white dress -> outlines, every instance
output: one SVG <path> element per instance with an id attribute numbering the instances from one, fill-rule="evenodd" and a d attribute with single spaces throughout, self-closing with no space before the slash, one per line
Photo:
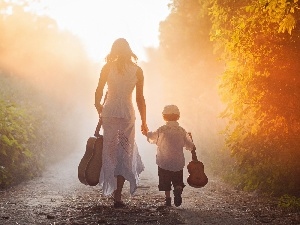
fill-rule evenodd
<path id="1" fill-rule="evenodd" d="M 139 174 L 145 169 L 138 151 L 138 148 L 135 142 L 135 112 L 132 101 L 132 93 L 135 87 L 137 81 L 136 72 L 138 68 L 135 64 L 130 64 L 125 67 L 124 73 L 120 74 L 119 73 L 116 67 L 112 66 L 107 78 L 108 92 L 101 116 L 103 124 L 103 151 L 102 166 L 99 183 L 105 196 L 112 194 L 117 187 L 117 181 L 116 176 L 120 175 L 130 182 L 130 193 L 133 194 L 137 187 L 139 179 Z"/>

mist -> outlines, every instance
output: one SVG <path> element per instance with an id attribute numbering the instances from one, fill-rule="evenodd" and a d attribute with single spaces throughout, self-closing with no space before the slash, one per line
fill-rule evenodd
<path id="1" fill-rule="evenodd" d="M 28 94 L 27 99 L 31 100 L 37 104 L 42 103 L 45 112 L 55 117 L 55 121 L 59 127 L 56 131 L 60 132 L 60 140 L 56 143 L 51 148 L 55 149 L 56 158 L 59 158 L 75 151 L 85 151 L 85 145 L 88 137 L 93 135 L 97 123 L 98 117 L 96 110 L 94 108 L 94 92 L 96 88 L 99 77 L 100 65 L 96 64 L 89 59 L 80 39 L 68 31 L 59 29 L 55 21 L 47 17 L 40 17 L 16 8 L 13 14 L 1 17 L 0 22 L 0 26 L 2 33 L 0 37 L 1 48 L 0 55 L 0 63 L 1 75 L 6 75 L 12 77 L 16 83 L 23 84 L 19 89 L 25 89 Z M 49 130 L 49 135 L 54 135 L 52 130 Z"/>
<path id="2" fill-rule="evenodd" d="M 97 84 L 102 64 L 96 63 L 89 58 L 80 39 L 66 30 L 60 30 L 57 26 L 55 21 L 47 17 L 41 17 L 21 11 L 5 18 L 0 25 L 5 35 L 1 35 L 1 49 L 0 67 L 2 71 L 26 82 L 40 94 L 38 98 L 46 104 L 45 110 L 51 111 L 55 115 L 63 132 L 60 143 L 51 147 L 57 149 L 57 154 L 65 155 L 76 152 L 83 155 L 87 139 L 93 135 L 98 121 L 98 116 L 94 104 L 94 94 Z M 144 71 L 145 81 L 144 87 L 147 110 L 147 121 L 150 131 L 154 131 L 165 123 L 162 116 L 163 107 L 168 104 L 175 104 L 179 107 L 181 114 L 179 122 L 187 131 L 192 133 L 197 149 L 198 158 L 208 165 L 212 163 L 211 156 L 222 148 L 223 140 L 219 133 L 225 124 L 218 116 L 223 109 L 217 91 L 217 79 L 222 67 L 216 60 L 209 59 L 192 65 L 188 64 L 176 65 L 172 62 L 168 61 L 160 49 L 153 49 L 149 48 L 145 50 L 148 56 L 148 62 L 138 62 Z M 136 141 L 143 161 L 148 172 L 155 174 L 157 169 L 155 161 L 156 146 L 149 144 L 140 131 L 141 121 L 135 102 L 136 115 Z M 191 159 L 190 154 L 186 151 L 186 163 Z M 133 101 L 136 100 L 133 93 Z"/>
<path id="3" fill-rule="evenodd" d="M 1 71 L 0 75 L 9 75 L 17 83 L 17 87 L 21 89 L 26 89 L 27 94 L 26 98 L 38 103 L 43 103 L 44 111 L 55 116 L 56 130 L 49 130 L 49 135 L 54 135 L 53 132 L 60 132 L 60 138 L 53 146 L 48 146 L 54 150 L 46 149 L 46 153 L 55 153 L 55 160 L 67 157 L 70 154 L 78 154 L 78 157 L 83 156 L 88 138 L 93 135 L 98 121 L 98 115 L 94 105 L 94 96 L 104 59 L 99 59 L 100 63 L 95 63 L 88 55 L 80 38 L 68 31 L 59 29 L 55 21 L 47 17 L 39 17 L 30 13 L 20 10 L 6 16 L 1 20 L 0 27 L 4 34 L 0 36 L 1 41 L 0 64 Z M 155 146 L 150 146 L 140 131 L 140 119 L 136 105 L 134 103 L 136 110 L 136 141 L 139 147 L 141 156 L 143 160 L 147 171 L 153 169 L 155 164 Z M 153 107 L 150 103 L 149 110 L 153 110 Z M 107 51 L 101 55 L 109 54 Z M 45 158 L 51 157 L 46 154 Z M 150 112 L 149 115 L 157 113 Z"/>
<path id="4" fill-rule="evenodd" d="M 145 95 L 147 106 L 147 120 L 149 129 L 153 131 L 165 123 L 162 117 L 162 111 L 164 106 L 170 104 L 174 104 L 178 106 L 181 114 L 178 122 L 187 132 L 191 132 L 196 146 L 198 159 L 204 162 L 207 169 L 213 170 L 215 166 L 214 164 L 222 151 L 224 146 L 224 137 L 220 134 L 225 127 L 225 123 L 224 119 L 220 118 L 220 114 L 225 108 L 220 99 L 218 92 L 218 79 L 223 70 L 223 66 L 210 51 L 210 45 L 207 49 L 203 49 L 203 54 L 207 54 L 206 60 L 201 60 L 196 63 L 192 63 L 188 61 L 184 61 L 180 64 L 168 59 L 162 49 L 147 49 L 149 61 L 142 63 L 145 79 Z M 188 151 L 184 151 L 186 160 L 186 165 L 191 159 L 191 155 Z M 153 151 L 152 147 L 145 146 L 145 148 Z M 154 157 L 148 153 L 149 158 Z M 191 58 L 198 57 L 190 55 Z"/>

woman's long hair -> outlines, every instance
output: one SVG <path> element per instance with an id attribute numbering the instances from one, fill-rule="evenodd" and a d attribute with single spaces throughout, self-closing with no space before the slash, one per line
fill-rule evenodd
<path id="1" fill-rule="evenodd" d="M 123 71 L 124 68 L 127 63 L 132 63 L 133 61 L 131 60 L 134 60 L 136 62 L 138 60 L 137 56 L 133 53 L 126 39 L 122 38 L 118 38 L 120 39 L 115 40 L 112 46 L 110 53 L 107 55 L 106 60 L 107 63 L 115 62 L 117 63 L 117 67 L 119 71 Z"/>

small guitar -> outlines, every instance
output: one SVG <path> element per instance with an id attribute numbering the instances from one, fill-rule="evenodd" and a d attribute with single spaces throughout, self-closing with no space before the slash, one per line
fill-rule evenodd
<path id="1" fill-rule="evenodd" d="M 191 187 L 198 188 L 204 187 L 208 182 L 208 179 L 204 171 L 204 165 L 202 162 L 197 159 L 197 156 L 195 150 L 193 150 L 192 153 L 192 160 L 187 166 L 188 171 L 190 175 L 189 176 L 187 179 L 187 182 Z M 192 136 L 190 132 L 189 134 L 192 139 Z"/>

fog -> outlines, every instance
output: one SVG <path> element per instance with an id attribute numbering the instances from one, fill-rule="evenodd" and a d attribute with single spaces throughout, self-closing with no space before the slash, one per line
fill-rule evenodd
<path id="1" fill-rule="evenodd" d="M 60 127 L 57 131 L 62 133 L 57 135 L 61 135 L 59 143 L 54 144 L 58 146 L 52 146 L 57 154 L 64 155 L 73 151 L 80 151 L 84 152 L 86 143 L 88 136 L 94 134 L 93 130 L 97 123 L 97 114 L 94 108 L 94 94 L 99 76 L 100 66 L 90 61 L 79 38 L 67 31 L 59 30 L 55 22 L 47 17 L 38 17 L 33 14 L 25 13 L 21 10 L 9 16 L 2 16 L 0 19 L 0 28 L 2 32 L 0 38 L 0 65 L 1 73 L 12 76 L 19 81 L 20 84 L 24 83 L 27 89 L 30 87 L 36 91 L 27 90 L 28 96 L 28 101 L 32 100 L 37 103 L 41 102 L 45 112 L 52 115 L 56 116 L 55 121 Z M 39 93 L 38 96 L 32 96 L 32 93 Z M 53 135 L 53 131 L 49 130 L 49 135 Z"/>
<path id="2" fill-rule="evenodd" d="M 220 134 L 225 126 L 225 120 L 219 117 L 220 113 L 225 109 L 218 94 L 218 79 L 223 70 L 223 66 L 216 58 L 212 52 L 207 56 L 205 61 L 200 61 L 196 64 L 192 64 L 185 62 L 181 64 L 168 60 L 160 49 L 147 49 L 149 61 L 141 64 L 144 70 L 145 80 L 145 96 L 147 104 L 148 122 L 148 126 L 150 130 L 154 130 L 165 123 L 162 117 L 162 111 L 164 106 L 170 104 L 174 104 L 178 106 L 181 113 L 179 123 L 186 131 L 191 132 L 197 148 L 198 159 L 204 162 L 205 166 L 210 169 L 215 167 L 216 158 L 220 157 L 220 153 L 224 147 L 224 137 Z M 186 164 L 191 160 L 191 154 L 185 150 Z M 203 54 L 210 52 L 209 45 L 207 49 L 203 49 Z M 153 145 L 151 149 L 153 152 Z"/>
<path id="3" fill-rule="evenodd" d="M 46 110 L 51 110 L 58 115 L 61 127 L 67 135 L 63 136 L 65 146 L 58 146 L 60 153 L 68 152 L 69 153 L 76 152 L 83 155 L 88 137 L 93 136 L 98 120 L 98 116 L 94 106 L 94 94 L 99 77 L 99 73 L 105 59 L 100 59 L 100 63 L 96 63 L 89 59 L 79 38 L 66 31 L 59 31 L 54 21 L 46 19 L 40 20 L 23 15 L 9 18 L 1 25 L 5 33 L 1 38 L 0 66 L 1 70 L 29 83 L 35 89 L 41 93 L 40 98 L 49 105 Z M 223 108 L 217 93 L 217 77 L 222 67 L 217 62 L 207 61 L 200 62 L 187 72 L 182 65 L 178 67 L 165 59 L 164 55 L 159 50 L 147 49 L 149 61 L 145 62 L 138 62 L 144 71 L 145 81 L 145 96 L 147 107 L 147 120 L 149 129 L 153 131 L 165 123 L 162 118 L 163 107 L 168 104 L 176 104 L 182 113 L 179 122 L 187 131 L 192 132 L 198 155 L 201 160 L 208 164 L 213 153 L 221 148 L 223 141 L 219 134 L 224 124 L 218 117 Z M 148 172 L 156 174 L 155 153 L 156 146 L 149 144 L 140 131 L 141 122 L 137 108 L 135 103 L 136 113 L 136 139 L 142 159 Z M 190 156 L 186 151 L 186 162 L 190 160 Z M 36 22 L 32 26 L 32 18 Z M 72 146 L 67 145 L 72 142 Z"/>

